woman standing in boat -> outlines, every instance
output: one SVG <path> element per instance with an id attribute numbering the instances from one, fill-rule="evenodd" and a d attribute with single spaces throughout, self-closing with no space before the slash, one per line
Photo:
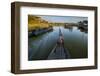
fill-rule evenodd
<path id="1" fill-rule="evenodd" d="M 64 46 L 64 38 L 60 28 L 59 29 L 59 38 L 57 42 L 58 45 L 63 46 Z"/>

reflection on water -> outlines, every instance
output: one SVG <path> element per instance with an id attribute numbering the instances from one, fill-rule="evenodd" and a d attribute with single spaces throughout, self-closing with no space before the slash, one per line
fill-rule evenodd
<path id="1" fill-rule="evenodd" d="M 49 55 L 56 44 L 59 37 L 59 28 L 60 28 L 63 34 L 64 38 L 64 47 L 67 48 L 70 54 L 70 58 L 74 59 L 75 58 L 87 58 L 88 51 L 87 46 L 88 48 L 87 44 L 88 40 L 87 36 L 88 37 L 87 31 L 84 31 L 84 30 L 74 26 L 70 26 L 66 27 L 61 26 L 57 27 L 59 26 L 54 26 L 53 29 L 53 31 L 49 32 L 46 33 L 37 37 L 32 37 L 28 39 L 28 59 L 31 60 L 43 60 L 47 59 L 48 55 Z"/>

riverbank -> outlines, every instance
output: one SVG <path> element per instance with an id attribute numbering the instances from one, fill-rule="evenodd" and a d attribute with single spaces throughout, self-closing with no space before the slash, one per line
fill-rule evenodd
<path id="1" fill-rule="evenodd" d="M 34 30 L 28 32 L 28 37 L 37 36 L 42 34 L 53 30 L 53 28 L 51 27 L 47 28 L 45 28 Z"/>

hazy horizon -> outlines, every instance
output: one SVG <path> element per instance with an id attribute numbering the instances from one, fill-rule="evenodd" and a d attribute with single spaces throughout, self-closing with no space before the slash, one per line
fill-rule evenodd
<path id="1" fill-rule="evenodd" d="M 84 17 L 72 16 L 55 16 L 43 15 L 37 15 L 36 16 L 40 17 L 45 20 L 51 22 L 56 22 L 60 23 L 58 22 L 65 23 L 76 23 L 80 21 L 87 20 L 88 20 L 88 17 Z M 34 16 L 35 16 L 35 15 L 34 15 Z"/>

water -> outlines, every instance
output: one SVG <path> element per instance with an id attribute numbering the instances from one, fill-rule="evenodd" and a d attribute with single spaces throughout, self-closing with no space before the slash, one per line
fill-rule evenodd
<path id="1" fill-rule="evenodd" d="M 88 37 L 87 39 L 88 33 L 87 35 L 86 31 L 79 29 L 77 28 L 79 27 L 72 26 L 74 27 L 70 27 L 64 28 L 63 26 L 59 26 L 58 28 L 58 26 L 54 26 L 53 29 L 53 30 L 54 31 L 48 32 L 37 37 L 32 37 L 28 39 L 28 59 L 31 60 L 44 60 L 48 58 L 48 56 L 51 52 L 53 48 L 54 48 L 59 37 L 59 29 L 60 27 L 62 34 L 63 32 L 64 40 L 64 47 L 67 48 L 70 54 L 70 58 L 72 59 L 81 58 L 85 58 L 89 57 L 87 56 L 88 52 L 87 54 L 88 50 L 87 49 L 88 45 L 87 47 Z"/>

